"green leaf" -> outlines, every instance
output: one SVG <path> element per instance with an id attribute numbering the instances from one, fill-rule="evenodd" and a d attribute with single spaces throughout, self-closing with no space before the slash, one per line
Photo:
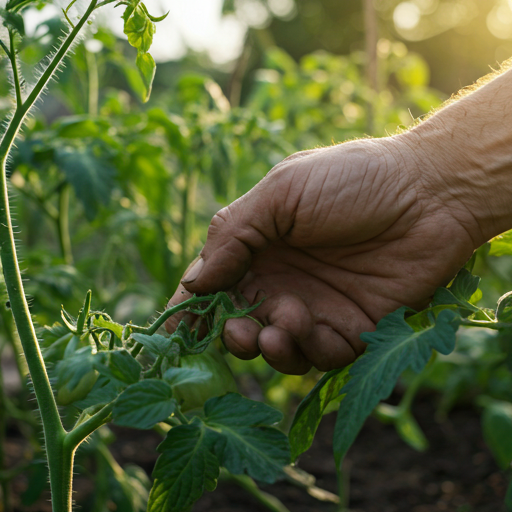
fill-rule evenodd
<path id="1" fill-rule="evenodd" d="M 217 438 L 214 449 L 221 465 L 234 474 L 247 474 L 251 477 L 266 483 L 272 483 L 283 474 L 283 467 L 290 463 L 290 450 L 287 437 L 280 431 L 269 426 L 277 422 L 282 418 L 282 414 L 278 411 L 265 404 L 247 399 L 236 393 L 229 393 L 223 396 L 210 399 L 204 405 L 205 416 L 204 421 L 209 427 L 213 428 Z"/>
<path id="2" fill-rule="evenodd" d="M 438 288 L 434 294 L 433 305 L 456 305 L 463 310 L 470 312 L 479 312 L 481 309 L 469 302 L 471 298 L 477 290 L 480 281 L 480 277 L 473 275 L 466 269 L 462 268 L 448 288 Z"/>
<path id="3" fill-rule="evenodd" d="M 184 384 L 189 384 L 207 381 L 211 378 L 212 374 L 209 372 L 205 371 L 195 368 L 189 368 L 173 367 L 165 371 L 163 378 L 172 386 Z"/>
<path id="4" fill-rule="evenodd" d="M 122 339 L 123 325 L 117 323 L 110 319 L 108 316 L 101 312 L 95 312 L 92 318 L 92 324 L 93 326 L 109 330 L 113 332 L 119 339 Z"/>
<path id="5" fill-rule="evenodd" d="M 10 30 L 18 33 L 19 35 L 24 36 L 25 34 L 24 21 L 22 16 L 12 10 L 0 9 L 0 18 L 3 18 L 3 26 Z"/>
<path id="6" fill-rule="evenodd" d="M 100 375 L 95 384 L 87 396 L 87 397 L 80 401 L 74 402 L 74 406 L 81 410 L 84 410 L 93 407 L 97 407 L 111 402 L 116 399 L 118 395 L 122 392 L 124 385 L 116 380 L 108 378 L 104 375 Z"/>
<path id="7" fill-rule="evenodd" d="M 167 356 L 170 352 L 175 354 L 179 352 L 179 346 L 177 343 L 173 342 L 171 338 L 163 336 L 159 334 L 148 335 L 137 333 L 130 335 L 136 342 L 140 343 L 150 352 L 156 355 Z"/>
<path id="8" fill-rule="evenodd" d="M 491 240 L 491 246 L 488 255 L 497 257 L 507 255 L 512 255 L 512 229 L 496 237 Z"/>
<path id="9" fill-rule="evenodd" d="M 103 159 L 96 156 L 91 147 L 81 147 L 77 148 L 63 147 L 56 148 L 56 162 L 58 166 L 64 173 L 68 182 L 73 186 L 76 196 L 83 204 L 87 218 L 91 221 L 95 217 L 100 205 L 105 205 L 109 202 L 114 185 L 113 177 L 115 173 L 112 167 Z"/>
<path id="10" fill-rule="evenodd" d="M 149 99 L 156 70 L 156 65 L 154 60 L 152 56 L 148 53 L 138 52 L 136 60 L 136 65 L 140 73 L 145 89 L 145 93 L 141 100 L 146 103 Z"/>
<path id="11" fill-rule="evenodd" d="M 448 288 L 452 292 L 454 296 L 461 300 L 465 301 L 469 301 L 470 299 L 477 290 L 480 282 L 480 277 L 475 275 L 471 274 L 471 272 L 465 268 L 462 268 L 452 282 Z"/>
<path id="12" fill-rule="evenodd" d="M 396 430 L 402 439 L 413 448 L 418 451 L 423 452 L 427 450 L 429 445 L 425 436 L 412 414 L 408 410 L 400 413 L 394 422 Z"/>
<path id="13" fill-rule="evenodd" d="M 120 426 L 141 429 L 149 429 L 158 423 L 168 418 L 174 411 L 176 407 L 176 402 L 172 397 L 172 390 L 170 385 L 160 380 L 152 379 L 147 379 L 131 385 L 123 391 L 116 401 L 113 410 L 113 422 Z"/>
<path id="14" fill-rule="evenodd" d="M 460 323 L 460 316 L 449 310 L 443 311 L 438 315 L 435 324 L 419 332 L 413 330 L 403 318 L 408 308 L 401 308 L 381 319 L 375 332 L 362 334 L 360 339 L 368 344 L 365 354 L 354 363 L 349 373 L 351 378 L 339 393 L 347 395 L 342 400 L 338 413 L 334 438 L 334 450 L 336 462 L 339 468 L 342 459 L 353 442 L 367 417 L 381 400 L 388 398 L 392 391 L 400 374 L 409 366 L 416 372 L 420 372 L 429 360 L 433 348 L 445 355 L 453 351 L 455 344 L 455 334 Z"/>
<path id="15" fill-rule="evenodd" d="M 75 139 L 81 139 L 89 137 L 98 137 L 107 132 L 111 125 L 105 120 L 94 119 L 87 115 L 78 115 L 76 116 L 67 116 L 60 119 L 52 126 L 58 136 L 62 138 Z"/>
<path id="16" fill-rule="evenodd" d="M 219 461 L 212 451 L 212 445 L 214 438 L 206 426 L 196 417 L 191 424 L 174 427 L 170 430 L 165 439 L 157 449 L 162 453 L 158 459 L 153 472 L 154 484 L 150 494 L 147 512 L 180 512 L 189 510 L 195 501 L 203 494 L 204 490 L 213 491 L 216 487 L 219 474 Z"/>
<path id="17" fill-rule="evenodd" d="M 133 384 L 139 381 L 142 368 L 141 364 L 125 349 L 120 349 L 107 352 L 101 352 L 96 354 L 94 367 L 103 375 L 109 378 L 113 378 L 122 383 Z"/>
<path id="18" fill-rule="evenodd" d="M 155 24 L 150 20 L 142 6 L 138 5 L 129 18 L 125 21 L 124 28 L 124 32 L 128 38 L 128 42 L 141 53 L 145 53 L 149 51 L 153 40 L 153 36 L 155 32 Z"/>
<path id="19" fill-rule="evenodd" d="M 58 378 L 57 384 L 58 388 L 62 387 L 65 384 L 72 388 L 78 384 L 84 375 L 88 373 L 93 369 L 94 359 L 91 347 L 87 346 L 79 349 L 71 356 L 59 362 L 56 366 L 56 370 Z"/>
<path id="20" fill-rule="evenodd" d="M 289 434 L 289 438 L 291 447 L 292 460 L 295 461 L 299 455 L 306 451 L 312 444 L 314 436 L 322 418 L 323 412 L 331 401 L 339 397 L 339 393 L 341 389 L 346 383 L 349 377 L 349 367 L 342 369 L 333 370 L 323 375 L 319 381 L 299 405 L 295 414 Z"/>
<path id="21" fill-rule="evenodd" d="M 491 451 L 499 467 L 504 470 L 510 468 L 512 460 L 512 403 L 496 400 L 486 405 L 482 417 L 482 427 L 484 439 Z"/>
<path id="22" fill-rule="evenodd" d="M 496 312 L 496 317 L 497 321 L 502 322 L 507 322 L 512 323 L 512 291 L 505 294 L 498 300 Z"/>

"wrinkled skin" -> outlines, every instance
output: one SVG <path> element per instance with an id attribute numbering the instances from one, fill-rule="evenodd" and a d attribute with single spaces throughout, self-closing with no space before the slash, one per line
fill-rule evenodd
<path id="1" fill-rule="evenodd" d="M 313 366 L 323 371 L 348 365 L 366 349 L 359 337 L 362 332 L 371 331 L 382 317 L 403 305 L 418 309 L 426 306 L 437 287 L 447 284 L 481 242 L 474 218 L 460 202 L 437 194 L 444 184 L 428 156 L 412 146 L 411 138 L 396 136 L 391 138 L 358 140 L 327 148 L 297 153 L 274 167 L 265 178 L 248 193 L 217 213 L 212 220 L 199 264 L 191 265 L 181 285 L 169 302 L 172 306 L 196 293 L 210 293 L 236 286 L 250 303 L 267 298 L 253 314 L 264 327 L 247 318 L 228 320 L 223 337 L 227 349 L 242 359 L 254 358 L 261 353 L 270 365 L 282 373 L 303 374 Z M 168 320 L 167 328 L 173 331 L 180 316 Z"/>

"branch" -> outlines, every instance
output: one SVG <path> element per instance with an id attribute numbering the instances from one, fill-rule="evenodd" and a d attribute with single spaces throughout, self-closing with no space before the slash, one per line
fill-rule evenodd
<path id="1" fill-rule="evenodd" d="M 13 72 L 14 82 L 15 87 L 16 103 L 18 110 L 22 105 L 22 99 L 20 83 L 17 63 L 16 56 L 14 37 L 13 31 L 9 30 L 10 52 L 9 58 L 10 58 L 12 68 Z"/>
<path id="2" fill-rule="evenodd" d="M 73 450 L 77 447 L 90 435 L 97 429 L 111 420 L 111 414 L 114 406 L 114 402 L 111 402 L 101 409 L 87 420 L 66 434 L 64 442 L 66 448 Z"/>

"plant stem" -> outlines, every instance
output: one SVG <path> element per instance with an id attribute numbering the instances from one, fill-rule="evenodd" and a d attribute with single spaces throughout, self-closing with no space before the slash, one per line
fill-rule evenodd
<path id="1" fill-rule="evenodd" d="M 63 259 L 67 265 L 73 265 L 73 258 L 71 241 L 69 229 L 69 210 L 70 188 L 69 184 L 63 183 L 59 189 L 58 193 L 59 195 L 59 205 L 57 221 L 57 226 L 59 242 Z"/>
<path id="2" fill-rule="evenodd" d="M 113 402 L 106 405 L 95 414 L 72 430 L 66 434 L 66 437 L 64 443 L 68 450 L 74 450 L 90 435 L 101 426 L 109 422 L 111 418 L 111 413 L 114 405 Z"/>
<path id="3" fill-rule="evenodd" d="M 79 32 L 96 6 L 98 0 L 92 0 L 83 16 L 65 39 L 25 101 L 18 105 L 3 137 L 0 142 L 0 169 L 1 173 L 0 190 L 0 253 L 5 281 L 10 303 L 33 383 L 37 401 L 43 424 L 52 493 L 53 512 L 69 512 L 72 508 L 72 472 L 74 451 L 65 448 L 64 443 L 66 432 L 62 425 L 35 332 L 25 295 L 17 257 L 8 196 L 6 169 L 7 157 L 25 118 L 67 53 Z"/>
<path id="4" fill-rule="evenodd" d="M 18 68 L 17 64 L 15 47 L 14 42 L 14 34 L 10 29 L 9 31 L 10 51 L 10 55 L 9 55 L 13 72 L 14 84 L 15 88 L 16 102 L 17 108 L 20 108 L 22 104 L 22 99 Z"/>
<path id="5" fill-rule="evenodd" d="M 86 60 L 87 64 L 88 80 L 88 111 L 89 115 L 94 116 L 98 115 L 99 84 L 97 60 L 95 54 L 85 49 Z"/>
<path id="6" fill-rule="evenodd" d="M 222 468 L 220 478 L 225 481 L 234 483 L 248 492 L 258 501 L 269 510 L 273 512 L 289 512 L 289 510 L 279 499 L 274 496 L 259 489 L 253 479 L 246 475 L 232 475 Z"/>

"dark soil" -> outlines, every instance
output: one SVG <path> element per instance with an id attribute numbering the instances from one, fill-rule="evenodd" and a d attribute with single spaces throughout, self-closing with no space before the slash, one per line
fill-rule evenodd
<path id="1" fill-rule="evenodd" d="M 393 426 L 383 425 L 373 418 L 369 419 L 349 453 L 345 465 L 345 479 L 350 488 L 349 512 L 504 512 L 503 501 L 507 484 L 506 475 L 497 468 L 482 438 L 478 413 L 470 408 L 455 409 L 444 423 L 439 424 L 434 421 L 433 397 L 420 398 L 415 405 L 414 412 L 430 443 L 429 451 L 421 454 L 408 447 L 397 435 Z M 337 493 L 337 481 L 332 452 L 332 435 L 336 416 L 332 414 L 325 417 L 321 424 L 312 448 L 300 458 L 299 467 L 315 476 L 317 486 L 332 492 Z M 138 464 L 150 474 L 157 454 L 155 448 L 161 440 L 155 433 L 115 429 L 117 439 L 110 448 L 121 466 L 129 462 Z M 221 482 L 215 492 L 206 494 L 194 505 L 193 512 L 263 512 L 267 510 L 245 491 L 233 484 Z M 322 502 L 308 495 L 306 491 L 287 482 L 283 482 L 270 486 L 261 486 L 265 491 L 277 497 L 293 512 L 334 512 L 338 508 L 331 503 Z M 8 463 L 13 464 L 20 460 L 27 449 L 22 439 L 12 432 L 7 445 Z M 76 500 L 79 504 L 93 490 L 91 484 L 81 476 L 75 479 Z M 16 507 L 14 512 L 51 512 L 46 494 L 36 505 L 29 508 Z M 26 486 L 26 478 L 22 475 L 12 482 L 13 501 L 19 503 L 19 496 Z"/>

